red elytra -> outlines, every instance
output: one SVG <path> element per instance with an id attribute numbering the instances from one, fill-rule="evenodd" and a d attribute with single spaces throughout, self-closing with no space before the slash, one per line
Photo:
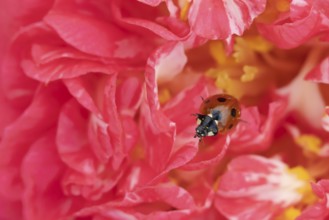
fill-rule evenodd
<path id="1" fill-rule="evenodd" d="M 237 125 L 240 120 L 241 112 L 240 104 L 236 98 L 230 95 L 226 94 L 217 94 L 204 99 L 200 107 L 200 112 L 201 114 L 206 115 L 210 114 L 214 110 L 219 110 L 221 114 L 221 118 L 218 123 L 218 133 L 223 134 L 227 132 Z"/>

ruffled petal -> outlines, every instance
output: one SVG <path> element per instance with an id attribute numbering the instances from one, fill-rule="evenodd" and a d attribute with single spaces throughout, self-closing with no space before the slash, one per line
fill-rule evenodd
<path id="1" fill-rule="evenodd" d="M 152 219 L 151 217 L 157 216 L 161 216 L 165 217 L 165 211 L 172 208 L 178 210 L 178 212 L 182 211 L 189 213 L 189 210 L 195 208 L 195 204 L 193 199 L 189 193 L 182 188 L 169 183 L 167 184 L 160 184 L 152 186 L 147 187 L 143 187 L 135 191 L 131 192 L 127 192 L 123 198 L 111 201 L 100 205 L 87 207 L 75 213 L 76 216 L 84 216 L 93 214 L 100 213 L 106 216 L 109 210 L 117 210 L 123 214 L 121 215 L 127 215 L 131 214 L 139 219 L 138 216 L 143 217 L 140 219 Z M 115 212 L 110 211 L 108 216 L 112 216 Z M 168 215 L 170 216 L 170 212 Z"/>
<path id="2" fill-rule="evenodd" d="M 45 88 L 40 88 L 29 107 L 23 111 L 23 113 L 11 124 L 5 128 L 1 141 L 0 148 L 2 154 L 0 154 L 0 171 L 1 175 L 0 181 L 2 186 L 0 192 L 0 194 L 8 196 L 13 201 L 19 199 L 23 189 L 20 179 L 20 166 L 25 153 L 26 153 L 32 144 L 41 136 L 47 132 L 47 130 L 53 128 L 56 124 L 59 112 L 62 102 L 66 101 L 68 95 L 61 85 L 57 84 L 54 84 Z"/>
<path id="3" fill-rule="evenodd" d="M 329 185 L 329 181 L 328 179 L 324 179 L 319 181 L 315 184 L 316 183 L 312 184 L 312 186 L 313 190 L 316 194 L 321 200 L 318 202 L 306 208 L 297 219 L 298 220 L 315 220 L 326 219 L 329 215 L 328 201 Z"/>
<path id="4" fill-rule="evenodd" d="M 192 30 L 198 35 L 208 39 L 226 39 L 230 37 L 235 34 L 240 35 L 250 26 L 255 17 L 256 17 L 265 10 L 266 1 L 264 0 L 256 2 L 252 1 L 242 1 L 236 0 L 232 1 L 212 0 L 203 0 L 201 1 L 193 1 L 189 12 L 188 19 Z"/>
<path id="5" fill-rule="evenodd" d="M 23 204 L 24 218 L 29 219 L 41 220 L 42 219 L 57 219 L 66 214 L 71 207 L 72 203 L 72 199 L 64 195 L 61 188 L 60 179 L 63 175 L 64 167 L 57 154 L 55 140 L 55 133 L 53 129 L 52 131 L 42 137 L 33 144 L 25 156 L 22 165 L 22 179 L 24 186 L 24 192 L 22 197 Z M 50 210 L 49 207 L 53 207 Z"/>
<path id="6" fill-rule="evenodd" d="M 308 182 L 299 179 L 293 174 L 288 172 L 286 165 L 282 162 L 274 159 L 269 159 L 258 156 L 248 155 L 238 157 L 232 160 L 228 167 L 228 169 L 221 178 L 219 184 L 215 204 L 217 208 L 222 214 L 228 218 L 247 219 L 271 219 L 276 215 L 284 208 L 298 203 L 302 199 L 302 195 L 299 192 L 300 187 L 308 185 Z"/>
<path id="7" fill-rule="evenodd" d="M 286 114 L 287 101 L 283 98 L 272 102 L 268 104 L 268 111 L 265 116 L 262 115 L 257 107 L 242 108 L 242 120 L 234 131 L 231 136 L 232 140 L 229 149 L 230 152 L 238 153 L 247 152 L 254 152 L 263 151 L 269 148 L 272 140 L 273 135 L 280 121 Z"/>
<path id="8" fill-rule="evenodd" d="M 325 1 L 300 1 L 296 0 L 291 2 L 289 14 L 284 14 L 276 21 L 270 24 L 259 24 L 258 27 L 259 32 L 268 39 L 273 42 L 279 47 L 287 49 L 296 47 L 304 43 L 313 37 L 329 31 L 328 26 L 328 3 Z"/>
<path id="9" fill-rule="evenodd" d="M 329 57 L 328 57 L 323 60 L 322 60 L 320 64 L 318 65 L 308 73 L 305 77 L 305 79 L 313 82 L 320 83 L 324 83 L 329 84 Z"/>
<path id="10" fill-rule="evenodd" d="M 145 73 L 146 89 L 146 100 L 143 101 L 141 108 L 141 127 L 143 131 L 142 137 L 145 144 L 145 148 L 147 156 L 147 159 L 152 167 L 156 170 L 160 171 L 164 170 L 171 154 L 176 133 L 176 125 L 160 110 L 160 106 L 158 98 L 158 91 L 156 78 L 158 70 L 165 71 L 166 69 L 158 68 L 163 60 L 165 61 L 168 56 L 178 47 L 179 49 L 179 44 L 174 43 L 170 43 L 159 48 L 149 59 L 147 68 Z M 166 75 L 167 71 L 162 73 Z"/>

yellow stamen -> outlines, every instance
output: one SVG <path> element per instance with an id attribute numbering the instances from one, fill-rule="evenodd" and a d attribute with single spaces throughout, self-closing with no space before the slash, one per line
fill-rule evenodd
<path id="1" fill-rule="evenodd" d="M 227 65 L 234 64 L 234 60 L 230 57 L 227 56 L 223 43 L 220 41 L 211 41 L 209 45 L 209 47 L 210 53 L 215 60 L 219 65 Z"/>
<path id="2" fill-rule="evenodd" d="M 272 50 L 273 46 L 270 42 L 266 40 L 262 37 L 258 35 L 254 36 L 248 37 L 245 38 L 247 42 L 249 47 L 255 51 L 263 53 L 270 52 L 268 51 Z"/>
<path id="3" fill-rule="evenodd" d="M 259 72 L 257 67 L 245 65 L 243 68 L 243 70 L 244 74 L 240 77 L 240 80 L 243 82 L 249 82 L 253 80 L 258 72 Z"/>
<path id="4" fill-rule="evenodd" d="M 296 143 L 300 146 L 302 147 L 306 154 L 307 153 L 312 153 L 317 154 L 320 152 L 322 143 L 321 139 L 316 136 L 312 135 L 301 135 L 295 139 Z"/>
<path id="5" fill-rule="evenodd" d="M 181 6 L 180 16 L 181 20 L 186 21 L 187 19 L 188 13 L 190 6 L 190 1 L 186 1 L 188 0 L 184 1 L 182 8 Z"/>
<path id="6" fill-rule="evenodd" d="M 276 3 L 276 9 L 281 12 L 284 12 L 289 10 L 290 6 L 290 1 L 288 0 L 278 0 Z"/>
<path id="7" fill-rule="evenodd" d="M 297 167 L 292 168 L 287 172 L 289 172 L 294 175 L 300 180 L 304 182 L 304 183 L 299 189 L 298 187 L 298 192 L 302 195 L 303 195 L 301 202 L 301 203 L 306 204 L 311 204 L 316 201 L 316 197 L 313 193 L 310 183 L 313 179 L 307 170 L 301 166 L 297 166 Z"/>
<path id="8" fill-rule="evenodd" d="M 236 44 L 234 45 L 234 49 L 233 58 L 234 56 L 236 62 L 238 63 L 242 63 L 259 62 L 258 58 L 256 53 L 266 53 L 273 49 L 273 45 L 266 40 L 262 37 L 258 35 L 253 35 L 255 36 L 237 37 L 235 38 Z"/>
<path id="9" fill-rule="evenodd" d="M 276 217 L 276 220 L 295 220 L 301 213 L 302 212 L 298 209 L 293 207 L 290 207 L 286 209 L 285 210 L 280 216 Z"/>
<path id="10" fill-rule="evenodd" d="M 160 104 L 162 104 L 168 101 L 169 99 L 170 101 L 171 96 L 170 91 L 167 89 L 162 89 L 160 90 L 158 95 Z"/>

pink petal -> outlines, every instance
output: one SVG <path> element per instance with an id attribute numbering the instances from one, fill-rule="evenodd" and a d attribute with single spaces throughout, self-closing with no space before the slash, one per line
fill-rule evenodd
<path id="1" fill-rule="evenodd" d="M 137 112 L 140 102 L 142 86 L 141 82 L 135 77 L 127 78 L 124 76 L 117 81 L 116 77 L 103 77 L 100 80 L 100 75 L 90 75 L 88 76 L 66 80 L 65 82 L 71 94 L 76 98 L 79 103 L 91 112 L 88 130 L 88 135 L 92 150 L 100 161 L 107 162 L 110 158 L 114 166 L 118 167 L 122 160 L 137 141 L 138 133 L 137 125 L 133 118 Z M 119 107 L 116 106 L 118 103 Z"/>
<path id="2" fill-rule="evenodd" d="M 146 89 L 146 95 L 147 101 L 142 102 L 141 113 L 141 120 L 140 124 L 143 131 L 144 136 L 142 137 L 146 146 L 147 158 L 151 166 L 156 170 L 161 171 L 165 168 L 170 156 L 174 142 L 176 126 L 159 108 L 159 104 L 157 90 L 157 85 L 156 76 L 160 70 L 165 74 L 166 69 L 161 67 L 162 62 L 165 61 L 168 56 L 180 48 L 180 44 L 174 43 L 168 43 L 160 48 L 152 54 L 148 61 L 148 65 L 145 73 Z M 175 68 L 168 69 L 178 71 L 179 69 Z M 185 63 L 185 59 L 181 59 L 181 63 Z M 174 65 L 181 69 L 182 65 Z"/>
<path id="3" fill-rule="evenodd" d="M 6 127 L 3 134 L 0 146 L 1 153 L 0 158 L 1 169 L 0 170 L 1 175 L 0 176 L 1 187 L 0 194 L 6 195 L 15 199 L 19 198 L 22 192 L 22 185 L 19 179 L 19 168 L 24 155 L 28 150 L 32 143 L 33 143 L 49 129 L 55 126 L 61 105 L 62 102 L 66 100 L 67 94 L 63 87 L 58 84 L 47 85 L 47 88 L 41 88 L 36 94 L 32 102 L 26 110 L 10 125 Z"/>
<path id="4" fill-rule="evenodd" d="M 100 114 L 100 112 L 96 105 L 94 98 L 93 98 L 96 94 L 95 95 L 93 90 L 91 84 L 94 80 L 94 79 L 87 77 L 89 78 L 77 77 L 79 78 L 66 79 L 64 82 L 71 95 L 85 108 L 89 110 L 91 112 L 96 114 Z"/>
<path id="5" fill-rule="evenodd" d="M 24 192 L 22 196 L 24 215 L 25 219 L 37 220 L 46 219 L 57 219 L 63 216 L 70 208 L 72 201 L 62 193 L 60 182 L 61 177 L 63 174 L 63 165 L 58 156 L 56 150 L 54 131 L 53 131 L 46 134 L 33 144 L 25 156 L 22 165 L 22 178 L 24 185 Z"/>
<path id="6" fill-rule="evenodd" d="M 22 110 L 21 109 L 14 106 L 5 98 L 3 93 L 4 92 L 0 91 L 0 101 L 1 105 L 0 112 L 0 141 L 2 138 L 2 136 L 5 128 L 9 125 L 16 119 L 17 119 L 22 112 Z"/>
<path id="7" fill-rule="evenodd" d="M 149 38 L 155 34 L 164 39 L 170 41 L 178 41 L 186 39 L 188 36 L 189 32 L 185 31 L 182 31 L 182 28 L 186 30 L 187 26 L 182 26 L 180 21 L 178 20 L 167 27 L 154 22 L 159 16 L 159 11 L 146 9 L 140 5 L 137 5 L 134 1 L 130 1 L 128 6 L 124 5 L 123 3 L 119 4 L 115 4 L 113 3 L 112 8 L 115 19 L 125 27 L 135 32 L 136 30 Z M 140 11 L 136 13 L 135 7 L 140 7 Z M 139 17 L 134 14 L 145 13 Z M 144 19 L 145 15 L 149 15 L 149 19 Z M 183 27 L 178 30 L 178 26 Z M 155 33 L 151 36 L 150 33 Z M 184 35 L 178 35 L 182 33 Z M 177 33 L 174 31 L 178 31 Z"/>
<path id="8" fill-rule="evenodd" d="M 37 82 L 27 77 L 20 67 L 20 59 L 25 56 L 28 51 L 28 47 L 30 39 L 26 35 L 26 30 L 31 34 L 38 32 L 36 27 L 31 27 L 25 28 L 18 33 L 16 38 L 10 46 L 9 48 L 9 52 L 6 54 L 1 62 L 1 80 L 0 81 L 5 97 L 18 107 L 26 108 L 26 106 L 30 103 L 32 99 L 37 86 Z"/>
<path id="9" fill-rule="evenodd" d="M 278 46 L 285 49 L 296 47 L 300 45 L 311 38 L 324 32 L 328 32 L 328 24 L 329 6 L 326 1 L 296 1 L 291 2 L 290 10 L 286 16 L 285 14 L 285 18 L 280 18 L 272 24 L 259 24 L 258 28 L 261 34 L 273 42 Z"/>
<path id="10" fill-rule="evenodd" d="M 100 139 L 99 149 L 95 147 L 95 143 L 89 143 L 94 140 L 89 138 L 87 134 L 88 130 L 87 112 L 79 106 L 75 100 L 70 100 L 64 107 L 59 118 L 56 141 L 57 143 L 57 147 L 61 160 L 67 165 L 66 174 L 62 181 L 64 192 L 69 195 L 78 196 L 80 195 L 86 198 L 94 200 L 100 198 L 105 193 L 111 190 L 116 185 L 124 170 L 122 165 L 120 171 L 116 169 L 114 171 L 110 163 L 106 163 L 113 154 L 113 150 L 112 146 L 109 142 L 109 138 L 106 129 L 96 131 L 95 136 Z M 104 152 L 105 156 L 102 155 L 100 159 L 96 158 L 97 154 L 100 151 Z M 110 169 L 110 174 L 104 175 L 105 172 L 109 172 Z"/>
<path id="11" fill-rule="evenodd" d="M 198 112 L 201 101 L 200 96 L 207 96 L 206 82 L 202 77 L 192 88 L 188 88 L 182 91 L 177 95 L 170 100 L 163 108 L 163 112 L 168 116 L 170 120 L 176 123 L 177 128 L 176 133 L 176 137 L 175 142 L 173 148 L 172 155 L 168 163 L 167 170 L 170 170 L 181 166 L 185 164 L 193 158 L 197 154 L 198 148 L 198 140 L 193 138 L 195 134 L 195 130 L 196 124 L 195 117 L 191 114 Z"/>
<path id="12" fill-rule="evenodd" d="M 329 57 L 327 57 L 318 65 L 305 76 L 305 79 L 311 81 L 319 83 L 324 83 L 329 84 Z"/>
<path id="13" fill-rule="evenodd" d="M 222 214 L 228 218 L 247 219 L 271 219 L 284 208 L 285 208 L 298 203 L 302 197 L 299 193 L 298 190 L 301 184 L 298 179 L 287 171 L 287 167 L 283 162 L 273 159 L 269 159 L 264 157 L 251 155 L 247 155 L 234 158 L 228 166 L 228 169 L 220 179 L 215 204 L 217 208 Z"/>
<path id="14" fill-rule="evenodd" d="M 123 125 L 121 122 L 121 118 L 118 112 L 116 101 L 116 89 L 117 77 L 110 77 L 106 80 L 104 88 L 104 98 L 102 108 L 104 108 L 104 118 L 108 124 L 107 130 L 110 137 L 111 145 L 113 146 L 113 150 L 114 155 L 112 164 L 114 169 L 119 169 L 122 162 L 127 155 L 128 151 L 127 146 L 124 145 L 124 136 Z M 136 133 L 132 133 L 132 135 L 136 135 Z"/>
<path id="15" fill-rule="evenodd" d="M 154 7 L 159 5 L 160 3 L 166 1 L 164 0 L 138 0 L 138 1 L 143 3 L 146 4 L 147 4 Z"/>
<path id="16" fill-rule="evenodd" d="M 167 164 L 168 160 L 170 156 L 174 141 L 175 129 L 175 124 L 168 119 L 164 114 L 157 110 L 152 110 L 148 107 L 146 103 L 144 102 L 141 107 L 141 118 L 140 125 L 143 130 L 141 134 L 143 140 L 145 145 L 146 151 L 146 157 L 149 163 L 155 170 L 160 171 L 164 170 Z"/>
<path id="17" fill-rule="evenodd" d="M 80 135 L 77 139 L 78 140 L 82 137 L 83 140 L 87 135 L 88 140 L 84 140 L 89 143 L 92 151 L 95 155 L 97 159 L 105 163 L 113 156 L 113 151 L 109 136 L 107 130 L 107 124 L 104 120 L 104 116 L 99 106 L 98 100 L 96 98 L 99 93 L 103 93 L 103 86 L 95 86 L 104 81 L 99 81 L 94 77 L 90 76 L 88 77 L 83 77 L 65 80 L 65 83 L 70 92 L 82 106 L 86 108 L 91 113 L 85 113 L 85 116 L 80 114 L 84 112 L 78 105 L 74 104 L 71 110 L 72 111 L 82 112 L 77 115 L 81 115 L 82 125 L 81 122 L 79 126 L 86 127 L 86 130 L 81 130 L 82 133 Z M 90 118 L 87 120 L 86 115 Z M 77 122 L 72 121 L 75 125 Z"/>
<path id="18" fill-rule="evenodd" d="M 308 16 L 294 22 L 289 22 L 281 24 L 282 23 L 276 24 L 258 24 L 258 29 L 261 34 L 276 45 L 281 48 L 287 49 L 296 47 L 300 45 L 314 36 L 321 27 L 321 23 L 320 16 L 317 14 L 312 13 L 308 15 Z"/>
<path id="19" fill-rule="evenodd" d="M 60 36 L 64 41 L 76 48 L 86 53 L 92 54 L 97 56 L 108 57 L 113 57 L 113 54 L 117 47 L 115 42 L 122 40 L 124 36 L 122 31 L 121 31 L 116 27 L 99 19 L 96 19 L 90 16 L 74 13 L 63 11 L 53 11 L 49 13 L 44 19 L 48 25 L 55 29 L 55 30 Z"/>
<path id="20" fill-rule="evenodd" d="M 313 190 L 316 194 L 321 200 L 312 205 L 311 205 L 305 209 L 297 219 L 298 220 L 314 220 L 327 219 L 329 215 L 328 201 L 329 185 L 329 181 L 328 179 L 324 179 L 319 181 L 315 184 L 312 184 L 312 186 Z"/>
<path id="21" fill-rule="evenodd" d="M 310 60 L 307 61 L 306 65 L 302 68 L 300 73 L 285 87 L 281 88 L 276 92 L 283 95 L 288 99 L 287 106 L 287 111 L 294 112 L 295 117 L 302 117 L 302 120 L 310 126 L 314 128 L 321 128 L 321 122 L 323 114 L 323 110 L 325 106 L 325 102 L 324 100 L 318 84 L 311 82 L 305 80 L 305 75 L 310 71 L 313 66 L 312 56 L 309 56 Z M 307 100 L 312 100 L 312 105 L 309 105 Z M 319 51 L 314 50 L 315 55 Z"/>
<path id="22" fill-rule="evenodd" d="M 43 44 L 33 43 L 31 47 L 31 49 L 32 61 L 38 65 L 42 65 L 50 63 L 59 59 L 63 59 L 84 60 L 98 61 L 101 62 L 102 60 L 101 58 L 81 52 L 74 48 L 61 45 L 57 45 Z"/>
<path id="23" fill-rule="evenodd" d="M 97 170 L 95 159 L 88 145 L 88 139 L 86 139 L 87 121 L 87 113 L 82 109 L 79 106 L 73 99 L 64 106 L 60 115 L 58 123 L 57 135 L 56 140 L 58 151 L 60 157 L 67 166 L 79 172 L 88 174 L 91 173 L 96 172 L 96 168 Z"/>
<path id="24" fill-rule="evenodd" d="M 85 208 L 79 211 L 74 215 L 79 216 L 83 216 L 92 214 L 97 213 L 105 213 L 109 210 L 116 208 L 130 214 L 133 214 L 133 216 L 143 216 L 143 214 L 158 215 L 157 212 L 168 211 L 168 208 L 187 211 L 195 208 L 195 204 L 193 199 L 189 193 L 182 188 L 172 184 L 160 184 L 152 186 L 147 187 L 143 187 L 138 190 L 131 192 L 126 192 L 124 198 L 117 200 L 113 200 L 103 204 Z"/>
<path id="25" fill-rule="evenodd" d="M 219 162 L 225 155 L 230 143 L 230 138 L 228 136 L 221 138 L 220 141 L 216 142 L 216 145 L 210 147 L 214 148 L 205 152 L 199 152 L 199 154 L 191 161 L 184 166 L 183 165 L 183 169 L 192 170 L 197 169 L 201 169 L 212 166 L 213 165 Z"/>
<path id="26" fill-rule="evenodd" d="M 240 35 L 250 26 L 255 17 L 264 11 L 266 2 L 265 0 L 259 1 L 257 3 L 253 1 L 242 1 L 236 0 L 232 1 L 212 0 L 204 0 L 200 1 L 193 1 L 189 13 L 188 18 L 190 25 L 192 29 L 197 35 L 210 39 L 225 39 L 233 35 L 233 34 Z"/>
<path id="27" fill-rule="evenodd" d="M 55 80 L 68 78 L 72 78 L 89 73 L 95 72 L 99 72 L 109 74 L 113 74 L 117 70 L 111 66 L 107 66 L 97 62 L 85 60 L 57 60 L 47 65 L 38 66 L 33 62 L 29 60 L 22 60 L 22 67 L 28 76 L 35 79 L 43 82 L 48 83 Z"/>
<path id="28" fill-rule="evenodd" d="M 187 57 L 186 57 L 183 45 L 179 43 L 175 44 L 173 47 L 169 49 L 171 51 L 166 52 L 163 50 L 159 50 L 157 54 L 153 55 L 157 57 L 157 61 L 154 65 L 154 67 L 156 74 L 157 79 L 160 83 L 162 82 L 166 82 L 171 80 L 178 74 L 182 71 L 187 61 Z"/>
<path id="29" fill-rule="evenodd" d="M 280 120 L 285 116 L 286 110 L 287 101 L 283 98 L 276 101 L 270 103 L 268 107 L 268 112 L 266 113 L 266 117 L 262 116 L 258 108 L 255 107 L 243 108 L 241 113 L 243 121 L 241 121 L 231 136 L 232 140 L 230 146 L 229 151 L 237 153 L 240 152 L 254 152 L 266 150 L 270 146 L 272 139 L 273 135 Z"/>
<path id="30" fill-rule="evenodd" d="M 132 75 L 126 76 L 128 77 L 122 76 L 122 77 L 119 75 L 117 86 L 116 97 L 116 102 L 118 106 L 118 110 L 121 114 L 129 116 L 134 117 L 137 112 L 141 102 L 143 86 L 143 81 L 139 78 Z"/>

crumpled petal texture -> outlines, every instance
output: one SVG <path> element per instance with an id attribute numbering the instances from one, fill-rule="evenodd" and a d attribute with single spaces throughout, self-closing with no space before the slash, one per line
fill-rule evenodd
<path id="1" fill-rule="evenodd" d="M 230 38 L 233 34 L 240 35 L 249 27 L 252 22 L 254 18 L 264 11 L 265 7 L 266 1 L 262 0 L 257 2 L 251 1 L 246 1 L 234 0 L 230 1 L 214 0 L 197 0 L 192 2 L 190 11 L 189 12 L 189 20 L 192 30 L 198 35 L 208 39 L 225 39 Z"/>
<path id="2" fill-rule="evenodd" d="M 285 165 L 280 161 L 272 159 L 263 158 L 259 156 L 247 155 L 249 156 L 241 156 L 236 158 L 229 164 L 227 172 L 222 176 L 218 188 L 216 202 L 216 208 L 228 218 L 247 219 L 270 219 L 283 208 L 297 203 L 301 198 L 297 191 L 299 184 L 297 179 L 295 183 L 296 186 L 290 185 L 286 185 L 288 180 L 295 177 L 287 173 Z M 262 193 L 257 193 L 259 191 Z"/>
<path id="3" fill-rule="evenodd" d="M 326 219 L 329 215 L 329 210 L 327 206 L 328 200 L 329 183 L 329 179 L 325 179 L 321 180 L 316 183 L 312 184 L 312 187 L 314 192 L 321 200 L 313 205 L 304 210 L 301 214 L 297 219 L 298 220 L 303 220 L 310 219 L 308 220 Z"/>
<path id="4" fill-rule="evenodd" d="M 280 47 L 285 48 L 291 48 L 296 47 L 304 43 L 313 37 L 320 36 L 324 33 L 328 36 L 329 6 L 327 1 L 318 0 L 302 1 L 295 0 L 291 1 L 289 13 L 284 14 L 275 21 L 269 24 L 259 24 L 258 28 L 261 33 L 267 38 L 274 43 Z"/>
<path id="5" fill-rule="evenodd" d="M 97 220 L 124 219 L 140 220 L 167 219 L 276 219 L 291 220 L 285 216 L 292 210 L 295 218 L 320 220 L 328 217 L 328 155 L 329 107 L 328 45 L 329 4 L 325 1 L 317 0 L 296 1 L 204 0 L 180 1 L 166 0 L 108 0 L 90 1 L 68 0 L 2 0 L 0 6 L 0 220 L 89 219 Z M 212 95 L 231 92 L 240 95 L 241 119 L 228 133 L 201 138 L 196 137 L 197 114 L 204 99 Z M 235 111 L 221 112 L 221 117 L 237 117 Z M 210 78 L 210 74 L 218 74 L 223 77 Z M 244 94 L 245 87 L 251 90 Z M 258 84 L 264 80 L 266 86 Z M 296 56 L 290 63 L 290 56 Z"/>

